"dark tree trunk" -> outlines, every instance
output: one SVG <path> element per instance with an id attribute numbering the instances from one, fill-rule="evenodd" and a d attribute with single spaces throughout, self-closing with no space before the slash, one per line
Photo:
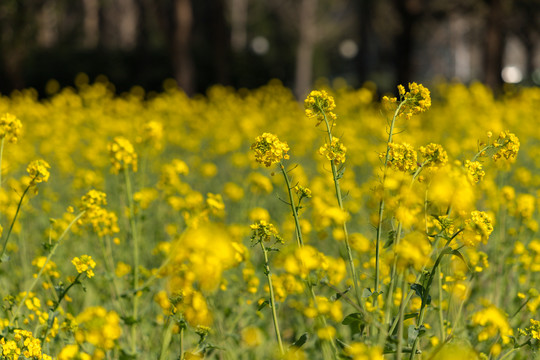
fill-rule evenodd
<path id="1" fill-rule="evenodd" d="M 504 40 L 504 31 L 503 12 L 501 0 L 488 0 L 487 2 L 489 9 L 487 23 L 483 63 L 484 63 L 484 82 L 493 89 L 497 89 L 501 87 L 502 83 L 501 72 L 503 64 Z"/>
<path id="2" fill-rule="evenodd" d="M 172 42 L 172 56 L 175 78 L 181 88 L 189 95 L 193 95 L 194 91 L 194 73 L 191 55 L 191 33 L 193 22 L 193 14 L 192 5 L 190 0 L 175 0 L 174 5 L 174 20 L 175 24 Z"/>
<path id="3" fill-rule="evenodd" d="M 297 99 L 302 100 L 307 94 L 311 86 L 312 81 L 313 61 L 313 54 L 316 36 L 315 20 L 317 7 L 317 0 L 302 0 L 299 10 L 299 42 L 297 50 L 295 77 L 295 87 L 294 91 Z"/>
<path id="4" fill-rule="evenodd" d="M 401 30 L 396 39 L 396 44 L 395 46 L 396 52 L 394 56 L 396 76 L 398 84 L 402 84 L 405 85 L 412 80 L 412 61 L 413 49 L 414 25 L 418 20 L 422 9 L 422 5 L 419 0 L 394 0 L 394 3 L 400 18 Z"/>
<path id="5" fill-rule="evenodd" d="M 364 83 L 368 79 L 369 71 L 369 60 L 371 55 L 370 48 L 370 44 L 369 40 L 372 35 L 371 18 L 372 20 L 372 8 L 373 4 L 372 0 L 360 0 L 357 4 L 358 17 L 359 45 L 359 53 L 357 67 L 358 77 L 360 84 Z"/>
<path id="6" fill-rule="evenodd" d="M 224 0 L 213 0 L 210 9 L 210 15 L 211 37 L 213 57 L 213 64 L 215 75 L 214 81 L 223 84 L 230 84 L 230 32 L 225 16 L 227 8 Z"/>

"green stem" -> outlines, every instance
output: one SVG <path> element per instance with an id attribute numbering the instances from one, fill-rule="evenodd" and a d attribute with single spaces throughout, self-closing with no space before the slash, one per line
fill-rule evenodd
<path id="1" fill-rule="evenodd" d="M 30 188 L 34 185 L 35 185 L 33 182 L 37 176 L 31 180 L 31 181 L 24 191 L 19 201 L 17 208 L 6 237 L 4 241 L 3 247 L 1 252 L 0 255 L 0 263 L 2 262 L 4 257 L 8 242 L 9 239 L 13 228 L 21 207 L 24 198 Z"/>
<path id="2" fill-rule="evenodd" d="M 132 188 L 128 168 L 124 167 L 124 173 L 126 189 L 126 193 L 129 209 L 129 218 L 131 235 L 133 242 L 133 274 L 134 272 L 133 281 L 133 290 L 134 288 L 133 297 L 133 323 L 131 329 L 131 349 L 132 355 L 137 356 L 137 331 L 138 313 L 139 297 L 136 290 L 137 290 L 139 282 L 139 242 L 137 229 L 135 219 L 135 215 Z"/>
<path id="3" fill-rule="evenodd" d="M 160 353 L 159 360 L 165 360 L 167 357 L 168 350 L 172 336 L 172 332 L 174 324 L 174 323 L 169 317 L 167 321 L 168 322 L 162 341 Z"/>
<path id="4" fill-rule="evenodd" d="M 47 257 L 45 262 L 32 283 L 25 293 L 25 296 L 21 300 L 17 306 L 15 311 L 11 317 L 9 323 L 11 325 L 18 315 L 22 306 L 28 297 L 28 295 L 33 289 L 36 285 L 40 278 L 43 273 L 46 266 L 54 254 L 61 241 L 74 224 L 84 215 L 85 211 L 83 211 L 74 218 L 58 239 Z"/>
<path id="5" fill-rule="evenodd" d="M 266 248 L 261 240 L 259 242 L 261 246 L 262 251 L 264 255 L 264 260 L 265 274 L 267 278 L 269 287 L 270 299 L 274 328 L 281 356 L 285 355 L 284 354 L 284 350 L 281 338 L 278 321 L 274 296 L 273 285 L 272 286 L 271 274 L 269 264 L 268 256 Z"/>
<path id="6" fill-rule="evenodd" d="M 343 229 L 348 260 L 351 273 L 353 280 L 355 295 L 357 301 L 359 305 L 363 308 L 363 303 L 362 305 L 359 287 L 359 283 L 354 262 L 350 245 L 346 221 L 343 221 L 342 225 Z M 331 166 L 337 201 L 339 206 L 341 210 L 345 210 L 344 209 L 341 191 L 336 165 L 334 160 L 330 160 Z M 331 144 L 333 139 L 331 130 L 329 122 L 327 117 L 326 112 L 322 111 L 327 130 L 329 142 Z"/>
<path id="7" fill-rule="evenodd" d="M 383 217 L 385 205 L 384 196 L 384 192 L 390 153 L 390 149 L 389 145 L 392 141 L 393 133 L 395 125 L 396 120 L 400 110 L 404 102 L 401 102 L 398 106 L 393 116 L 390 126 L 389 134 L 387 142 L 387 146 L 384 165 L 383 170 L 383 176 L 381 186 L 381 197 L 379 205 L 378 218 L 376 238 L 375 257 L 375 269 L 374 292 L 377 293 L 379 292 L 380 280 L 380 247 L 382 236 L 382 227 Z M 377 305 L 377 297 L 374 298 L 374 307 L 378 306 Z"/>
<path id="8" fill-rule="evenodd" d="M 438 288 L 438 314 L 440 326 L 440 341 L 445 341 L 445 329 L 443 312 L 442 305 L 443 298 L 442 297 L 442 273 L 439 266 L 437 273 L 438 283 L 437 282 Z"/>
<path id="9" fill-rule="evenodd" d="M 296 229 L 297 242 L 299 247 L 303 247 L 304 244 L 300 226 L 299 221 L 298 215 L 297 208 L 295 204 L 289 179 L 286 171 L 284 166 L 280 161 L 279 165 L 285 180 L 287 188 L 290 204 L 294 219 L 295 223 Z"/>
<path id="10" fill-rule="evenodd" d="M 84 273 L 78 273 L 76 277 L 70 285 L 66 288 L 64 290 L 60 295 L 54 307 L 50 310 L 49 314 L 51 314 L 48 320 L 47 327 L 45 331 L 40 340 L 41 340 L 42 345 L 44 343 L 50 329 L 53 325 L 56 317 L 54 313 L 58 308 L 61 302 L 67 294 L 70 289 L 76 284 L 77 284 L 79 279 L 83 274 Z"/>
<path id="11" fill-rule="evenodd" d="M 406 268 L 404 273 L 402 276 L 401 286 L 402 292 L 402 296 L 398 316 L 398 334 L 397 332 L 398 342 L 396 352 L 396 360 L 401 360 L 402 356 L 403 342 L 403 325 L 405 306 L 405 294 L 406 290 L 405 290 L 407 274 L 408 272 Z"/>

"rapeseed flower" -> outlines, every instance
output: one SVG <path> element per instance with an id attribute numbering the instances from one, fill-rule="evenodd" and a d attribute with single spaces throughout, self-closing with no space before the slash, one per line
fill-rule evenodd
<path id="1" fill-rule="evenodd" d="M 325 90 L 317 91 L 319 90 L 314 90 L 308 95 L 304 102 L 305 114 L 308 118 L 317 120 L 317 127 L 326 117 L 331 118 L 333 123 L 336 119 L 336 115 L 332 111 L 336 108 L 335 102 L 333 97 L 328 94 Z"/>
<path id="2" fill-rule="evenodd" d="M 508 131 L 504 131 L 499 134 L 498 138 L 493 144 L 499 151 L 492 156 L 494 161 L 496 161 L 503 157 L 506 159 L 515 159 L 519 151 L 520 146 L 520 142 L 516 135 Z"/>
<path id="3" fill-rule="evenodd" d="M 401 144 L 393 143 L 388 143 L 388 161 L 387 165 L 395 168 L 401 171 L 406 172 L 414 171 L 418 167 L 417 160 L 417 154 L 413 147 L 406 143 Z M 386 153 L 384 152 L 379 154 L 380 159 L 386 159 Z"/>
<path id="4" fill-rule="evenodd" d="M 30 163 L 27 168 L 27 171 L 31 179 L 30 185 L 35 185 L 35 184 L 48 181 L 50 174 L 49 170 L 51 166 L 44 160 L 35 160 Z"/>
<path id="5" fill-rule="evenodd" d="M 123 137 L 115 137 L 114 139 L 108 146 L 113 173 L 117 173 L 122 170 L 129 168 L 130 166 L 135 173 L 137 170 L 137 155 L 130 141 Z"/>
<path id="6" fill-rule="evenodd" d="M 0 118 L 0 139 L 6 139 L 12 143 L 16 143 L 22 127 L 21 121 L 15 116 L 8 113 L 4 113 Z"/>
<path id="7" fill-rule="evenodd" d="M 268 167 L 279 162 L 283 159 L 289 159 L 289 155 L 286 153 L 289 151 L 289 147 L 286 142 L 281 142 L 276 135 L 269 133 L 263 133 L 262 135 L 257 137 L 255 143 L 251 144 L 251 148 L 255 153 L 255 160 L 260 163 Z"/>
<path id="8" fill-rule="evenodd" d="M 319 149 L 319 154 L 324 155 L 329 161 L 334 161 L 336 165 L 341 164 L 345 162 L 347 148 L 340 142 L 340 138 L 334 137 L 333 136 L 331 144 L 326 144 Z"/>
<path id="9" fill-rule="evenodd" d="M 420 153 L 424 159 L 424 166 L 431 167 L 436 167 L 434 168 L 442 167 L 446 165 L 448 161 L 448 157 L 447 153 L 442 146 L 438 144 L 431 143 L 426 146 L 423 146 L 418 149 Z"/>
<path id="10" fill-rule="evenodd" d="M 76 268 L 76 269 L 79 274 L 84 273 L 86 273 L 87 278 L 92 278 L 94 275 L 93 269 L 95 268 L 96 264 L 92 257 L 88 255 L 82 255 L 80 258 L 78 257 L 73 258 L 72 263 Z"/>

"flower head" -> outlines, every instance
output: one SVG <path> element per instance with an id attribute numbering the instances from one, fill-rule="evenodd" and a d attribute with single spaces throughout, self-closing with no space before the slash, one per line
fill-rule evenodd
<path id="1" fill-rule="evenodd" d="M 268 223 L 264 220 L 260 220 L 260 221 L 250 226 L 253 232 L 251 237 L 251 241 L 255 243 L 262 241 L 270 241 L 272 237 L 278 242 L 283 243 L 283 239 L 279 235 L 274 225 L 270 223 Z"/>
<path id="2" fill-rule="evenodd" d="M 330 118 L 334 121 L 336 119 L 336 115 L 331 111 L 336 108 L 335 102 L 333 97 L 329 95 L 326 91 L 323 90 L 319 91 L 314 89 L 307 97 L 304 102 L 305 112 L 306 116 L 311 119 L 317 119 L 317 127 L 325 118 L 325 116 Z"/>
<path id="3" fill-rule="evenodd" d="M 319 153 L 324 156 L 330 161 L 334 161 L 336 165 L 338 165 L 345 162 L 346 154 L 346 147 L 341 143 L 339 138 L 333 136 L 331 144 L 326 144 L 319 149 Z"/>
<path id="4" fill-rule="evenodd" d="M 428 167 L 442 167 L 446 165 L 448 161 L 448 157 L 447 153 L 442 146 L 438 144 L 431 143 L 426 146 L 423 146 L 418 149 L 420 153 L 424 159 L 424 165 Z"/>
<path id="5" fill-rule="evenodd" d="M 123 137 L 115 137 L 113 141 L 109 143 L 108 148 L 114 173 L 118 173 L 119 171 L 127 168 L 131 165 L 134 172 L 138 171 L 137 170 L 137 155 L 134 150 L 133 146 L 130 141 Z"/>
<path id="6" fill-rule="evenodd" d="M 427 111 L 431 106 L 431 101 L 430 92 L 427 88 L 420 84 L 413 82 L 408 85 L 410 91 L 406 91 L 404 86 L 398 84 L 398 88 L 400 99 L 401 107 L 398 115 L 404 114 L 407 119 L 409 119 L 414 115 L 423 112 Z"/>
<path id="7" fill-rule="evenodd" d="M 96 265 L 96 264 L 92 257 L 88 255 L 82 255 L 80 258 L 78 257 L 73 258 L 72 263 L 75 266 L 78 273 L 86 273 L 87 277 L 90 278 L 94 276 L 93 268 L 94 269 Z"/>
<path id="8" fill-rule="evenodd" d="M 492 156 L 493 160 L 496 161 L 503 157 L 507 159 L 515 159 L 518 153 L 520 146 L 519 140 L 516 135 L 508 131 L 504 131 L 500 133 L 498 138 L 493 144 L 499 151 Z"/>
<path id="9" fill-rule="evenodd" d="M 417 156 L 416 152 L 412 146 L 406 143 L 401 144 L 393 143 L 389 143 L 388 161 L 387 165 L 395 168 L 403 172 L 412 171 L 417 168 Z M 387 154 L 382 153 L 378 156 L 381 158 L 385 158 Z"/>
<path id="10" fill-rule="evenodd" d="M 485 175 L 485 171 L 482 170 L 482 165 L 480 162 L 476 161 L 472 161 L 466 160 L 466 161 L 464 165 L 467 170 L 467 173 L 470 179 L 475 183 L 479 182 L 483 179 Z"/>
<path id="11" fill-rule="evenodd" d="M 269 133 L 263 133 L 262 135 L 257 137 L 255 143 L 251 144 L 251 148 L 255 153 L 255 160 L 260 163 L 265 165 L 266 167 L 270 167 L 271 165 L 279 162 L 283 159 L 289 159 L 289 155 L 286 153 L 289 151 L 289 147 L 286 142 L 281 142 L 276 135 Z"/>
<path id="12" fill-rule="evenodd" d="M 18 139 L 22 125 L 19 119 L 15 116 L 8 113 L 4 113 L 0 118 L 0 140 L 5 138 L 12 143 L 16 143 Z"/>
<path id="13" fill-rule="evenodd" d="M 482 211 L 472 211 L 471 218 L 465 221 L 465 228 L 462 234 L 462 241 L 465 245 L 473 247 L 481 242 L 486 243 L 489 237 L 493 230 L 493 222 L 490 216 L 486 213 Z"/>
<path id="14" fill-rule="evenodd" d="M 35 185 L 35 184 L 48 181 L 50 174 L 48 170 L 51 166 L 44 160 L 35 160 L 30 163 L 27 168 L 27 171 L 31 179 L 30 185 Z"/>

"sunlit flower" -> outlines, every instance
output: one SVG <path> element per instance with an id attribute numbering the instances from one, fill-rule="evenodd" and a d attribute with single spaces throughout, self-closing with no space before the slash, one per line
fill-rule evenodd
<path id="1" fill-rule="evenodd" d="M 333 136 L 331 144 L 326 144 L 319 149 L 319 153 L 324 156 L 330 161 L 334 161 L 336 165 L 338 165 L 345 162 L 347 148 L 340 142 L 340 138 L 334 137 Z"/>
<path id="2" fill-rule="evenodd" d="M 93 269 L 95 268 L 96 264 L 92 257 L 88 255 L 82 255 L 80 258 L 78 257 L 73 258 L 72 263 L 75 266 L 78 273 L 86 273 L 86 276 L 89 278 L 93 277 L 94 275 Z"/>
<path id="3" fill-rule="evenodd" d="M 260 163 L 265 165 L 266 167 L 270 167 L 271 165 L 279 162 L 283 159 L 289 159 L 289 155 L 286 153 L 289 151 L 289 147 L 286 142 L 281 142 L 275 135 L 268 133 L 263 133 L 262 135 L 257 137 L 255 143 L 251 144 L 251 148 L 255 153 L 255 160 Z"/>
<path id="4" fill-rule="evenodd" d="M 137 171 L 137 155 L 130 141 L 123 137 L 115 137 L 113 141 L 109 143 L 108 147 L 110 158 L 113 168 L 113 172 L 117 173 L 122 170 L 127 169 L 131 165 L 132 170 L 135 172 Z"/>
<path id="5" fill-rule="evenodd" d="M 21 121 L 15 116 L 8 113 L 4 113 L 0 118 L 0 139 L 6 139 L 12 143 L 16 143 L 22 127 Z"/>
<path id="6" fill-rule="evenodd" d="M 333 97 L 329 95 L 326 91 L 323 90 L 319 91 L 314 89 L 307 97 L 304 102 L 305 113 L 308 118 L 317 120 L 316 127 L 326 118 L 324 117 L 330 118 L 332 123 L 336 120 L 336 115 L 332 111 L 336 108 L 335 102 Z"/>
<path id="7" fill-rule="evenodd" d="M 48 169 L 50 169 L 50 165 L 44 160 L 35 160 L 30 163 L 27 168 L 27 171 L 31 179 L 31 185 L 35 185 L 35 184 L 48 181 L 50 174 Z"/>

